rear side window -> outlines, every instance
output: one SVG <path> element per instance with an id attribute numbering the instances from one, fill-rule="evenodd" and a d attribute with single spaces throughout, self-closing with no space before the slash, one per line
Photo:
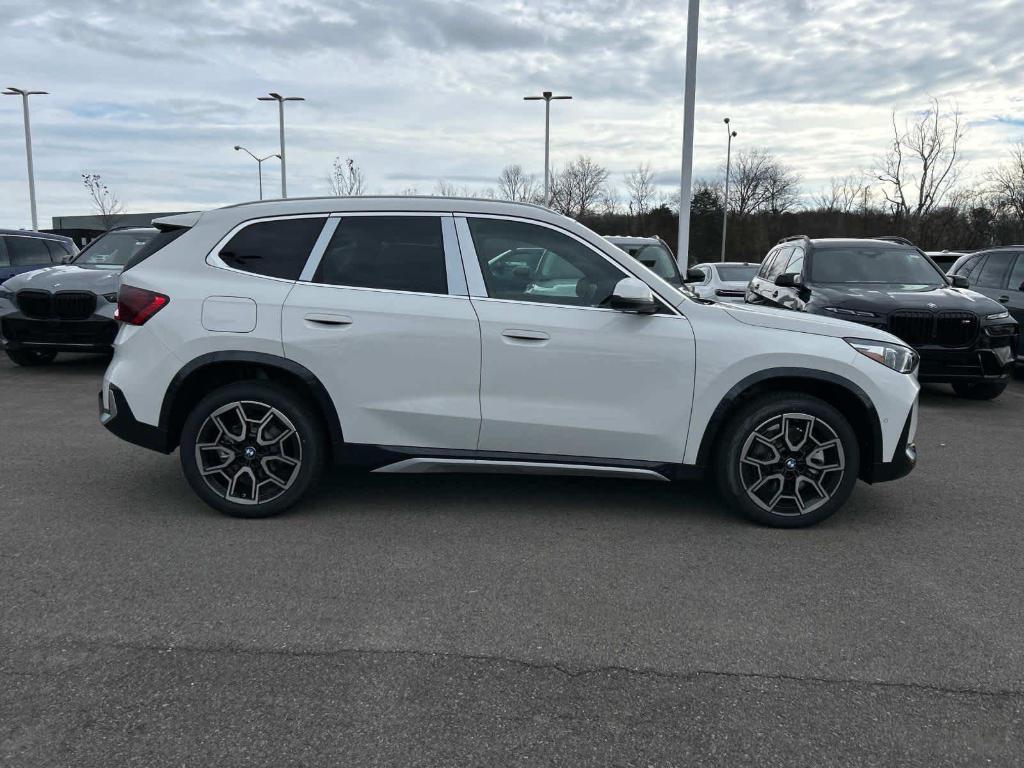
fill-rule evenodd
<path id="1" fill-rule="evenodd" d="M 269 220 L 254 223 L 246 226 L 234 235 L 218 254 L 222 261 L 230 267 L 259 275 L 293 280 L 297 280 L 324 225 L 326 217 Z"/>
<path id="2" fill-rule="evenodd" d="M 342 219 L 329 243 L 313 278 L 314 282 L 332 285 L 437 294 L 448 294 L 448 286 L 440 218 L 433 216 L 353 216 Z"/>
<path id="3" fill-rule="evenodd" d="M 62 242 L 46 240 L 46 245 L 50 253 L 50 259 L 52 263 L 57 264 L 61 263 L 70 253 L 66 250 Z"/>
<path id="4" fill-rule="evenodd" d="M 959 274 L 970 279 L 985 260 L 985 255 L 976 256 L 969 260 L 959 268 L 958 273 Z"/>
<path id="5" fill-rule="evenodd" d="M 1010 275 L 1008 287 L 1011 290 L 1024 291 L 1024 253 L 1020 253 L 1017 257 L 1015 265 Z"/>
<path id="6" fill-rule="evenodd" d="M 172 242 L 189 229 L 182 227 L 159 232 L 150 238 L 147 243 L 137 250 L 125 261 L 124 271 L 136 266 L 143 261 Z M 88 248 L 81 253 L 79 257 L 87 261 L 93 258 L 89 254 L 92 249 Z"/>
<path id="7" fill-rule="evenodd" d="M 6 246 L 5 238 L 0 237 L 0 267 L 10 267 L 10 260 Z"/>
<path id="8" fill-rule="evenodd" d="M 771 267 L 775 257 L 778 253 L 778 247 L 769 252 L 763 261 L 757 277 L 766 278 Z"/>
<path id="9" fill-rule="evenodd" d="M 44 239 L 39 238 L 11 236 L 5 238 L 7 246 L 11 265 L 16 267 L 25 266 L 46 265 L 51 263 L 50 252 Z"/>
<path id="10" fill-rule="evenodd" d="M 996 252 L 989 255 L 976 281 L 978 287 L 1001 288 L 1005 286 L 1008 271 L 1014 255 L 1008 252 Z"/>

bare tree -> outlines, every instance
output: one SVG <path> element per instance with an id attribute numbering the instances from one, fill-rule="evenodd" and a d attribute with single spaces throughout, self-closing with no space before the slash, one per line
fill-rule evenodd
<path id="1" fill-rule="evenodd" d="M 895 110 L 892 115 L 892 138 L 890 147 L 879 163 L 877 178 L 881 182 L 885 203 L 897 221 L 908 219 L 917 227 L 923 218 L 940 206 L 960 178 L 962 163 L 960 144 L 966 131 L 957 108 L 945 110 L 937 99 L 933 98 L 927 110 L 915 120 L 907 120 L 902 129 L 897 125 Z"/>
<path id="2" fill-rule="evenodd" d="M 988 175 L 992 201 L 997 209 L 1011 214 L 1024 223 L 1024 141 L 1015 144 L 1010 151 L 1010 159 L 991 170 Z"/>
<path id="3" fill-rule="evenodd" d="M 604 196 L 609 176 L 608 170 L 588 157 L 581 155 L 575 160 L 569 163 L 560 171 L 553 174 L 550 183 L 551 207 L 564 215 L 577 218 L 591 212 Z"/>
<path id="4" fill-rule="evenodd" d="M 357 166 L 352 158 L 348 158 L 343 162 L 340 156 L 336 156 L 333 162 L 331 171 L 327 177 L 331 192 L 335 196 L 360 196 L 365 194 L 366 179 L 363 170 Z"/>
<path id="5" fill-rule="evenodd" d="M 729 209 L 740 216 L 760 212 L 781 213 L 793 209 L 799 201 L 800 176 L 780 162 L 772 153 L 765 149 L 755 149 L 737 154 L 731 173 Z"/>
<path id="6" fill-rule="evenodd" d="M 531 174 L 527 174 L 519 164 L 512 164 L 504 168 L 498 178 L 497 196 L 501 199 L 519 202 L 538 202 L 542 196 L 542 194 L 535 177 Z"/>
<path id="7" fill-rule="evenodd" d="M 651 209 L 654 205 L 657 193 L 657 189 L 654 182 L 654 176 L 651 167 L 648 163 L 641 163 L 637 168 L 625 175 L 625 184 L 629 198 L 628 207 L 629 214 L 642 219 Z"/>
<path id="8" fill-rule="evenodd" d="M 833 177 L 830 181 L 830 186 L 817 195 L 814 199 L 815 206 L 820 210 L 832 213 L 837 213 L 849 214 L 859 210 L 863 211 L 867 209 L 869 205 L 871 194 L 869 183 L 863 175 L 852 174 L 842 177 Z"/>
<path id="9" fill-rule="evenodd" d="M 606 184 L 596 205 L 596 210 L 603 215 L 611 215 L 619 213 L 621 208 L 621 202 L 618 189 L 608 184 Z"/>
<path id="10" fill-rule="evenodd" d="M 122 219 L 126 209 L 115 193 L 106 186 L 102 181 L 100 174 L 92 173 L 82 174 L 83 184 L 88 191 L 95 211 L 100 217 L 105 230 L 110 230 Z"/>

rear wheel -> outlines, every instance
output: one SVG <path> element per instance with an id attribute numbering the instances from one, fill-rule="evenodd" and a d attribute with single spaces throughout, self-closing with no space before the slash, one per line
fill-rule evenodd
<path id="1" fill-rule="evenodd" d="M 184 473 L 193 490 L 212 507 L 231 516 L 250 518 L 268 517 L 280 513 L 298 501 L 316 481 L 321 471 L 325 451 L 322 430 L 308 405 L 285 388 L 263 381 L 233 383 L 214 391 L 201 400 L 187 417 L 181 436 L 180 459 Z"/>
<path id="2" fill-rule="evenodd" d="M 6 354 L 12 361 L 21 366 L 38 366 L 50 364 L 57 357 L 57 352 L 53 351 L 41 350 L 21 349 L 23 350 L 6 350 Z"/>
<path id="3" fill-rule="evenodd" d="M 996 398 L 1006 389 L 1008 382 L 995 383 L 993 382 L 958 382 L 952 384 L 952 388 L 957 396 L 964 398 L 978 400 L 990 400 Z"/>
<path id="4" fill-rule="evenodd" d="M 744 405 L 730 421 L 719 445 L 717 458 L 719 486 L 726 500 L 756 521 L 767 525 L 790 528 L 811 525 L 827 518 L 840 508 L 849 497 L 859 473 L 859 446 L 853 429 L 839 411 L 821 399 L 799 393 L 783 393 L 761 396 Z"/>

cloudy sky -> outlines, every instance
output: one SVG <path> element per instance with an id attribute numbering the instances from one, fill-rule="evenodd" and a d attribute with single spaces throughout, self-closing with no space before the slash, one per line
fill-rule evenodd
<path id="1" fill-rule="evenodd" d="M 370 192 L 432 191 L 440 178 L 470 189 L 484 189 L 509 162 L 542 173 L 543 105 L 521 98 L 546 89 L 575 96 L 553 106 L 552 163 L 557 166 L 583 152 L 611 169 L 615 180 L 642 161 L 653 165 L 668 192 L 678 175 L 686 4 L 683 0 L 33 0 L 2 0 L 2 84 L 50 91 L 34 99 L 32 113 L 40 224 L 54 215 L 90 212 L 80 174 L 98 172 L 133 211 L 183 210 L 215 206 L 257 197 L 255 163 L 232 148 L 238 142 L 261 154 L 277 151 L 277 106 L 255 98 L 271 90 L 308 99 L 287 109 L 289 192 L 294 196 L 327 193 L 326 174 L 335 155 L 351 156 L 366 170 Z M 718 175 L 726 147 L 722 116 L 730 116 L 739 134 L 735 148 L 768 147 L 802 175 L 807 195 L 817 191 L 833 176 L 868 168 L 885 147 L 891 110 L 909 116 L 934 96 L 958 105 L 968 125 L 969 174 L 980 175 L 1024 135 L 1024 0 L 704 0 L 700 29 L 695 156 L 696 176 Z M 0 226 L 27 226 L 29 219 L 20 100 L 0 98 Z M 273 191 L 279 183 L 278 166 L 266 162 L 265 184 Z"/>

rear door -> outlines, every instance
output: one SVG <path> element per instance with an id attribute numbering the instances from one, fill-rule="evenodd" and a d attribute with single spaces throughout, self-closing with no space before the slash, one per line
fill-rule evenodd
<path id="1" fill-rule="evenodd" d="M 1009 303 L 1009 298 L 1007 287 L 1009 273 L 1016 259 L 1017 253 L 1010 251 L 991 251 L 980 268 L 975 271 L 976 278 L 971 281 L 971 288 L 1005 305 Z"/>
<path id="2" fill-rule="evenodd" d="M 329 219 L 303 273 L 289 295 L 283 309 L 282 332 L 285 355 L 311 370 L 327 389 L 337 407 L 346 444 L 462 450 L 476 449 L 480 425 L 480 329 L 467 292 L 451 214 L 385 213 L 338 213 Z"/>

